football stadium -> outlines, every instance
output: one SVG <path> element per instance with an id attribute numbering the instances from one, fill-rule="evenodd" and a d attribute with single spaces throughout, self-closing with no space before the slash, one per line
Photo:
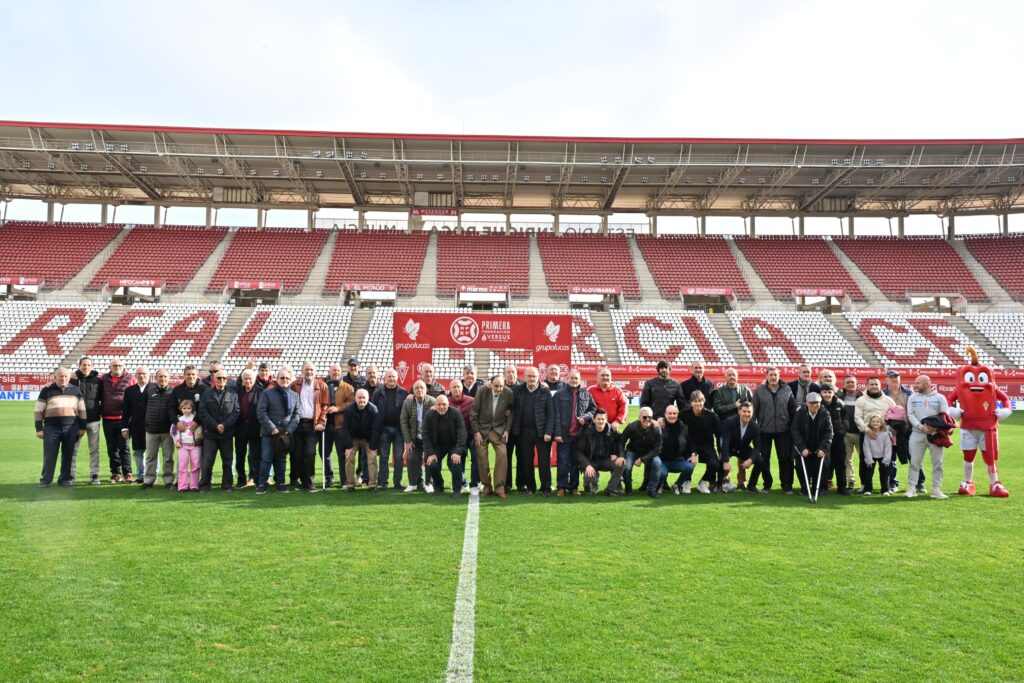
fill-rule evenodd
<path id="1" fill-rule="evenodd" d="M 160 126 L 112 105 L 107 124 L 37 115 L 0 120 L 0 593 L 0 679 L 14 681 L 342 680 L 347 681 L 1022 680 L 1022 569 L 1024 406 L 1024 137 L 973 135 L 969 119 L 936 136 L 812 135 L 794 137 L 636 134 L 347 132 L 347 124 L 269 127 L 231 108 L 236 125 L 210 126 L 201 107 Z"/>

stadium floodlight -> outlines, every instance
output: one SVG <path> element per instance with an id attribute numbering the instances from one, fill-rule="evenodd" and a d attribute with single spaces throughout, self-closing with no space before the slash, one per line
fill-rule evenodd
<path id="1" fill-rule="evenodd" d="M 280 170 L 278 169 L 273 169 L 272 174 L 275 177 L 279 177 L 280 175 Z"/>
<path id="2" fill-rule="evenodd" d="M 832 158 L 831 161 L 831 165 L 833 166 L 837 166 L 839 163 L 839 159 L 837 158 Z"/>
<path id="3" fill-rule="evenodd" d="M 583 175 L 580 177 L 580 181 L 584 183 L 586 183 L 590 180 L 589 179 L 587 175 Z"/>
<path id="4" fill-rule="evenodd" d="M 605 165 L 608 161 L 608 156 L 604 155 L 603 154 L 600 158 L 600 162 Z"/>
<path id="5" fill-rule="evenodd" d="M 111 152 L 114 151 L 114 145 L 110 143 L 106 143 L 105 146 L 105 151 Z"/>
<path id="6" fill-rule="evenodd" d="M 544 177 L 544 181 L 547 182 L 552 182 L 552 176 L 549 175 L 545 175 Z"/>
<path id="7" fill-rule="evenodd" d="M 50 170 L 55 170 L 55 163 L 53 162 L 48 162 L 47 164 L 47 168 Z"/>
<path id="8" fill-rule="evenodd" d="M 95 146 L 91 143 L 85 143 L 85 150 L 88 151 L 93 151 Z"/>
<path id="9" fill-rule="evenodd" d="M 649 180 L 648 176 L 644 176 L 642 177 L 641 178 L 641 183 L 646 184 L 647 184 Z"/>
<path id="10" fill-rule="evenodd" d="M 82 171 L 87 171 L 89 166 L 85 163 L 80 163 L 79 166 L 79 170 Z"/>
<path id="11" fill-rule="evenodd" d="M 315 172 L 316 177 L 321 178 L 323 177 L 323 171 L 318 169 Z"/>
<path id="12" fill-rule="evenodd" d="M 129 145 L 127 144 L 121 144 L 120 147 L 120 151 L 125 153 L 129 151 Z"/>
<path id="13" fill-rule="evenodd" d="M 325 157 L 328 158 L 334 158 L 334 153 L 332 150 L 328 150 L 327 152 L 326 150 Z"/>
<path id="14" fill-rule="evenodd" d="M 811 184 L 813 185 L 817 185 L 820 183 L 820 179 L 818 178 L 812 178 L 811 180 Z"/>
<path id="15" fill-rule="evenodd" d="M 416 173 L 415 175 L 415 179 L 418 181 L 422 181 L 424 176 L 423 175 L 422 173 Z"/>
<path id="16" fill-rule="evenodd" d="M 23 169 L 27 169 L 31 168 L 31 163 L 28 161 L 22 161 L 21 164 Z"/>
<path id="17" fill-rule="evenodd" d="M 140 165 L 139 169 L 141 173 L 142 172 L 148 172 L 148 165 Z"/>
<path id="18" fill-rule="evenodd" d="M 442 173 L 437 173 L 436 175 L 436 179 L 439 181 L 443 181 L 444 179 L 444 174 Z"/>
<path id="19" fill-rule="evenodd" d="M 738 180 L 739 184 L 746 184 L 746 178 L 744 177 L 740 177 Z"/>
<path id="20" fill-rule="evenodd" d="M 762 176 L 758 178 L 758 183 L 761 184 L 766 184 L 766 178 Z"/>
<path id="21" fill-rule="evenodd" d="M 621 164 L 623 162 L 623 158 L 622 155 L 616 155 L 614 158 L 614 162 L 617 164 Z"/>
<path id="22" fill-rule="evenodd" d="M 876 166 L 880 166 L 884 165 L 884 158 L 877 158 L 876 161 Z"/>
<path id="23" fill-rule="evenodd" d="M 524 174 L 523 176 L 523 180 L 524 182 L 528 182 L 530 181 L 530 177 L 528 174 Z"/>
<path id="24" fill-rule="evenodd" d="M 873 185 L 874 183 L 874 178 L 867 178 L 865 182 L 868 185 Z"/>
<path id="25" fill-rule="evenodd" d="M 386 172 L 380 172 L 379 175 L 379 179 L 383 180 L 387 178 L 387 176 Z"/>
<path id="26" fill-rule="evenodd" d="M 364 160 L 368 158 L 368 154 L 366 151 L 362 151 L 361 153 L 360 151 L 360 158 Z"/>
<path id="27" fill-rule="evenodd" d="M 257 170 L 255 169 L 250 169 L 250 171 L 249 175 L 252 176 L 256 176 L 257 174 Z"/>
<path id="28" fill-rule="evenodd" d="M 474 174 L 468 174 L 467 176 L 467 180 L 470 181 L 474 181 L 475 179 Z"/>
<path id="29" fill-rule="evenodd" d="M 109 163 L 105 165 L 105 171 L 109 173 L 109 172 L 113 172 L 113 165 Z"/>
<path id="30" fill-rule="evenodd" d="M 497 174 L 493 174 L 492 177 L 492 182 L 497 182 L 498 180 L 498 176 Z"/>
<path id="31" fill-rule="evenodd" d="M 346 149 L 345 154 L 345 158 L 348 159 L 352 159 L 353 155 L 352 151 Z"/>
<path id="32" fill-rule="evenodd" d="M 320 158 L 321 154 L 320 150 L 314 150 L 311 155 L 314 158 Z"/>
<path id="33" fill-rule="evenodd" d="M 217 170 L 217 174 L 223 176 L 225 173 L 224 169 L 222 168 L 218 168 Z"/>
<path id="34" fill-rule="evenodd" d="M 692 182 L 692 178 L 688 176 L 687 176 L 685 177 L 684 178 L 684 184 L 691 184 Z"/>
<path id="35" fill-rule="evenodd" d="M 603 183 L 609 182 L 608 181 L 608 176 L 601 176 L 600 178 L 600 182 Z"/>
<path id="36" fill-rule="evenodd" d="M 359 177 L 362 179 L 366 179 L 367 177 L 367 172 L 365 171 L 361 171 Z"/>
<path id="37" fill-rule="evenodd" d="M 204 168 L 200 167 L 199 166 L 196 170 L 196 173 L 200 175 L 202 175 L 205 173 Z"/>
<path id="38" fill-rule="evenodd" d="M 714 181 L 714 177 L 711 176 L 707 176 L 706 179 L 706 183 L 708 184 L 712 184 Z"/>
<path id="39" fill-rule="evenodd" d="M 653 164 L 655 163 L 656 159 L 656 157 L 654 156 L 648 156 L 647 159 L 648 163 Z"/>
<path id="40" fill-rule="evenodd" d="M 78 142 L 72 142 L 70 145 L 70 149 L 76 151 L 80 150 L 80 143 Z"/>

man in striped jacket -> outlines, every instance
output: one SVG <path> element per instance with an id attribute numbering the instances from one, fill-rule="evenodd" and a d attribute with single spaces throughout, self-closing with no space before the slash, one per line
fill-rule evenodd
<path id="1" fill-rule="evenodd" d="M 39 484 L 40 488 L 48 488 L 52 483 L 58 455 L 61 454 L 61 465 L 58 483 L 62 486 L 70 486 L 73 482 L 71 467 L 74 448 L 86 430 L 86 408 L 82 394 L 78 387 L 70 385 L 71 372 L 68 368 L 60 367 L 53 374 L 54 382 L 41 391 L 34 410 L 36 436 L 44 441 L 44 451 L 43 466 Z"/>

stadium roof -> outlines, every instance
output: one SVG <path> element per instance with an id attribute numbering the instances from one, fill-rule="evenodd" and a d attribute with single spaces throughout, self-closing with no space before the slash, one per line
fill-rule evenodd
<path id="1" fill-rule="evenodd" d="M 407 210 L 415 206 L 450 207 L 473 213 L 593 213 L 636 212 L 667 215 L 903 215 L 917 213 L 996 213 L 1024 211 L 1024 139 L 888 140 L 842 140 L 574 137 L 362 133 L 0 121 L 0 199 L 25 198 L 64 203 L 88 202 L 298 208 L 343 207 L 374 211 Z"/>

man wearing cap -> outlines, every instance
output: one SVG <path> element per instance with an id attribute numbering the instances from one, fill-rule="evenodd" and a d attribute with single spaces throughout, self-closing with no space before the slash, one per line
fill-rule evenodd
<path id="1" fill-rule="evenodd" d="M 850 495 L 845 466 L 845 455 L 846 451 L 845 436 L 849 426 L 845 405 L 841 399 L 836 395 L 834 386 L 829 383 L 821 384 L 822 408 L 830 417 L 833 432 L 833 436 L 827 465 L 828 469 L 825 476 L 825 481 L 830 482 L 833 475 L 835 476 L 835 484 L 836 492 L 841 495 Z"/>
<path id="2" fill-rule="evenodd" d="M 909 449 L 910 423 L 906 416 L 909 411 L 907 403 L 913 392 L 902 386 L 900 373 L 894 370 L 888 370 L 886 374 L 886 386 L 882 393 L 892 398 L 895 404 L 903 408 L 905 417 L 902 425 L 892 429 L 897 439 L 893 449 L 894 456 L 890 470 L 891 477 L 890 484 L 890 490 L 894 492 L 898 489 L 897 470 L 897 463 L 908 463 L 910 459 Z M 922 470 L 917 493 L 925 493 L 925 476 Z"/>
<path id="3" fill-rule="evenodd" d="M 795 457 L 804 461 L 795 468 L 800 484 L 802 494 L 807 495 L 808 491 L 812 491 L 815 498 L 824 492 L 824 475 L 828 467 L 828 461 L 833 435 L 831 420 L 829 414 L 821 409 L 822 397 L 818 392 L 810 392 L 805 395 L 806 409 L 798 411 L 794 416 L 791 433 Z M 819 471 L 823 474 L 820 481 L 818 475 Z"/>
<path id="4" fill-rule="evenodd" d="M 365 387 L 367 381 L 365 376 L 360 373 L 360 360 L 356 357 L 350 357 L 347 362 L 347 372 L 343 379 L 347 383 L 355 390 Z"/>

